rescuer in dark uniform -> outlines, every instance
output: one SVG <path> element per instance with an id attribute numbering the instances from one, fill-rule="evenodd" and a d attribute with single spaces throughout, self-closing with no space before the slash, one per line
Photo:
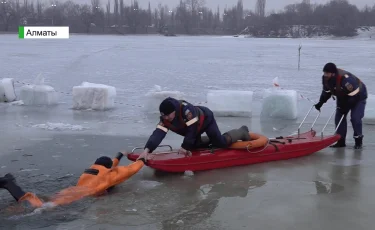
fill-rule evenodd
<path id="1" fill-rule="evenodd" d="M 184 154 L 195 149 L 206 146 L 209 142 L 214 146 L 220 148 L 225 148 L 238 141 L 239 140 L 246 141 L 250 141 L 249 129 L 245 126 L 243 126 L 239 129 L 232 130 L 223 134 L 220 131 L 214 117 L 213 113 L 209 108 L 202 106 L 195 106 L 183 100 L 179 100 L 169 97 L 160 104 L 159 110 L 161 114 L 159 123 L 158 123 L 156 128 L 146 143 L 144 152 L 139 156 L 146 159 L 147 154 L 153 152 L 159 145 L 165 137 L 169 129 L 170 130 L 184 137 L 179 153 Z M 206 138 L 201 138 L 201 135 L 205 132 L 209 140 Z"/>
<path id="2" fill-rule="evenodd" d="M 324 74 L 322 77 L 323 90 L 321 94 L 319 102 L 315 104 L 315 108 L 320 111 L 320 109 L 324 103 L 326 103 L 331 96 L 336 96 L 337 100 L 337 109 L 335 117 L 335 125 L 337 126 L 342 116 L 345 115 L 343 120 L 337 131 L 337 133 L 341 135 L 341 139 L 336 144 L 331 146 L 335 148 L 347 146 L 345 141 L 347 132 L 347 121 L 346 117 L 349 111 L 351 111 L 351 122 L 353 127 L 355 144 L 355 149 L 361 149 L 363 141 L 362 124 L 362 118 L 364 117 L 367 95 L 366 85 L 357 77 L 351 73 L 341 69 L 338 69 L 334 63 L 327 63 L 323 69 Z"/>

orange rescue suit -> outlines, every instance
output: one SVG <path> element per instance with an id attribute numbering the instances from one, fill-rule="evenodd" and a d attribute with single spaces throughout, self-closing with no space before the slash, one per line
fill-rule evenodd
<path id="1" fill-rule="evenodd" d="M 144 165 L 144 159 L 137 160 L 137 161 L 129 165 L 125 166 L 118 166 L 119 162 L 119 158 L 114 158 L 112 168 L 107 168 L 100 165 L 94 164 L 81 175 L 76 185 L 65 189 L 59 192 L 56 196 L 52 198 L 51 202 L 55 205 L 65 205 L 81 199 L 88 196 L 97 196 L 102 194 L 106 192 L 106 190 L 125 181 L 139 171 Z M 35 207 L 41 207 L 43 204 L 35 195 L 28 193 L 18 201 L 23 201 L 27 200 Z"/>

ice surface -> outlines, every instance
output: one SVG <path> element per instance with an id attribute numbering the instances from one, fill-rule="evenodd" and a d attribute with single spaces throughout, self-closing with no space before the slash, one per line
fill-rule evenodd
<path id="1" fill-rule="evenodd" d="M 161 86 L 157 85 L 156 84 L 152 90 L 151 90 L 145 95 L 147 100 L 145 108 L 147 113 L 159 113 L 159 106 L 162 101 L 168 97 L 172 97 L 178 100 L 180 100 L 184 99 L 185 94 L 179 91 L 168 91 L 162 90 Z"/>
<path id="2" fill-rule="evenodd" d="M 259 125 L 258 117 L 261 111 L 262 98 L 264 89 L 271 87 L 273 78 L 278 77 L 282 88 L 298 91 L 298 115 L 301 120 L 310 108 L 311 102 L 299 98 L 300 94 L 317 102 L 321 91 L 321 69 L 327 61 L 320 58 L 327 52 L 336 53 L 335 63 L 360 76 L 370 90 L 375 87 L 374 74 L 374 58 L 375 42 L 362 39 L 284 39 L 271 39 L 267 38 L 245 39 L 213 37 L 186 37 L 182 39 L 172 40 L 157 36 L 133 36 L 121 37 L 109 35 L 102 39 L 94 39 L 85 35 L 79 36 L 64 45 L 59 45 L 36 41 L 36 45 L 31 46 L 24 43 L 17 43 L 11 35 L 2 35 L 0 41 L 2 64 L 2 77 L 14 77 L 17 96 L 19 101 L 19 92 L 21 85 L 17 81 L 34 84 L 33 79 L 39 73 L 51 77 L 45 84 L 53 86 L 57 91 L 70 92 L 70 95 L 59 94 L 59 105 L 52 111 L 37 110 L 29 106 L 14 106 L 0 105 L 3 115 L 0 123 L 1 127 L 17 123 L 22 124 L 32 120 L 34 124 L 45 123 L 53 115 L 53 122 L 76 124 L 71 119 L 91 122 L 104 121 L 108 123 L 90 125 L 88 132 L 97 133 L 98 131 L 108 134 L 119 134 L 149 135 L 149 130 L 154 129 L 156 116 L 144 117 L 144 109 L 146 105 L 145 95 L 155 84 L 162 85 L 161 91 L 179 91 L 185 93 L 187 101 L 206 102 L 208 90 L 220 89 L 247 90 L 254 91 L 252 106 L 253 130 L 259 132 L 263 126 Z M 72 87 L 80 84 L 84 81 L 114 85 L 117 91 L 116 102 L 121 98 L 124 103 L 115 104 L 116 110 L 98 114 L 86 113 L 72 113 Z M 330 100 L 324 106 L 316 125 L 324 125 L 335 106 L 336 101 Z M 233 126 L 241 126 L 244 122 L 234 118 L 220 119 L 220 125 L 229 129 Z M 300 69 L 298 72 L 298 47 L 302 44 Z M 305 122 L 313 123 L 316 111 L 312 111 Z M 178 147 L 180 136 L 168 134 Z M 276 135 L 288 135 L 290 125 L 284 129 Z M 279 129 L 283 127 L 284 121 L 278 126 L 273 126 Z M 98 55 L 97 50 L 108 49 Z M 361 53 L 360 57 L 350 57 L 357 53 Z M 25 114 L 30 117 L 19 120 Z M 20 116 L 16 115 L 13 111 L 19 111 Z M 23 64 L 21 69 L 19 64 L 21 59 Z M 41 122 L 40 117 L 48 118 Z M 273 135 L 271 126 L 269 135 Z M 334 121 L 332 117 L 329 126 Z"/>
<path id="3" fill-rule="evenodd" d="M 114 106 L 116 95 L 116 89 L 115 87 L 102 84 L 91 83 L 87 82 L 83 82 L 80 86 L 73 86 L 73 109 L 85 109 L 102 110 L 106 110 L 114 108 Z"/>
<path id="4" fill-rule="evenodd" d="M 272 88 L 270 89 L 266 89 L 264 92 L 263 98 L 261 115 L 274 118 L 289 119 L 296 119 L 298 116 L 298 107 L 297 109 L 298 102 L 298 98 L 297 91 L 293 90 L 287 90 L 276 88 Z"/>
<path id="5" fill-rule="evenodd" d="M 16 96 L 14 85 L 14 80 L 11 78 L 5 78 L 0 81 L 0 102 L 10 102 L 15 101 L 17 97 Z"/>
<path id="6" fill-rule="evenodd" d="M 369 94 L 367 100 L 365 111 L 365 114 L 363 119 L 363 123 L 366 124 L 375 125 L 375 95 Z"/>
<path id="7" fill-rule="evenodd" d="M 207 107 L 211 109 L 214 112 L 215 116 L 220 116 L 227 117 L 225 116 L 246 117 L 251 117 L 252 113 L 252 109 L 253 91 L 228 90 L 210 90 L 207 94 Z"/>
<path id="8" fill-rule="evenodd" d="M 58 103 L 58 94 L 53 87 L 47 85 L 41 84 L 43 85 L 26 85 L 21 87 L 20 92 L 20 100 L 22 100 L 25 105 L 54 105 Z"/>
<path id="9" fill-rule="evenodd" d="M 38 128 L 48 130 L 62 131 L 66 130 L 77 131 L 81 131 L 85 129 L 87 129 L 80 125 L 74 125 L 62 123 L 54 123 L 48 122 L 45 124 L 38 124 L 31 126 L 34 128 Z"/>

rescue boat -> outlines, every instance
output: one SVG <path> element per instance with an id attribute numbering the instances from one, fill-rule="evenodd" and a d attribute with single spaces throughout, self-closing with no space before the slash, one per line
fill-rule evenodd
<path id="1" fill-rule="evenodd" d="M 194 151 L 189 155 L 178 154 L 178 150 L 173 150 L 170 145 L 161 145 L 158 147 L 169 147 L 170 151 L 156 152 L 156 151 L 149 155 L 146 165 L 154 169 L 169 172 L 201 171 L 222 168 L 268 162 L 273 161 L 285 160 L 300 157 L 307 156 L 323 149 L 336 142 L 340 139 L 340 135 L 336 133 L 337 129 L 333 135 L 323 136 L 323 132 L 333 114 L 333 112 L 321 132 L 321 135 L 317 135 L 313 127 L 320 113 L 318 115 L 312 125 L 310 130 L 304 133 L 300 133 L 300 129 L 311 109 L 310 110 L 299 126 L 297 134 L 284 137 L 269 138 L 263 135 L 254 133 L 249 133 L 252 141 L 239 141 L 233 144 L 228 148 L 223 149 L 215 148 L 199 149 Z M 135 153 L 135 150 L 144 148 L 136 147 L 128 156 L 128 160 L 135 161 L 141 153 Z M 339 124 L 341 124 L 342 118 Z"/>

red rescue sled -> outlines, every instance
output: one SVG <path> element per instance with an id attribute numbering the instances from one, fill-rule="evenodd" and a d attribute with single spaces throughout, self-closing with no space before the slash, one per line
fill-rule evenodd
<path id="1" fill-rule="evenodd" d="M 179 155 L 177 151 L 173 151 L 172 147 L 168 145 L 163 145 L 158 147 L 168 146 L 171 151 L 163 152 L 155 152 L 150 155 L 146 165 L 157 170 L 171 172 L 199 171 L 215 169 L 242 165 L 246 165 L 272 161 L 284 160 L 299 157 L 310 155 L 327 147 L 340 139 L 340 135 L 338 134 L 323 137 L 323 131 L 327 125 L 333 114 L 327 122 L 319 136 L 316 136 L 316 131 L 313 130 L 313 127 L 320 114 L 320 112 L 313 123 L 310 131 L 300 134 L 300 128 L 311 110 L 310 110 L 303 120 L 298 129 L 298 134 L 290 136 L 269 139 L 268 143 L 264 146 L 250 149 L 246 148 L 242 149 L 201 149 L 192 152 L 192 156 Z M 134 150 L 144 148 L 134 148 L 132 152 L 128 156 L 128 160 L 135 161 L 141 153 L 134 153 Z"/>

